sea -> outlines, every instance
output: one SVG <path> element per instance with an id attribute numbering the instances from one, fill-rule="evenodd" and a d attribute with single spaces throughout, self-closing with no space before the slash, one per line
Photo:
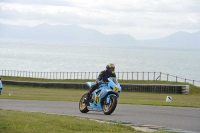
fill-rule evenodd
<path id="1" fill-rule="evenodd" d="M 116 68 L 115 72 L 160 72 L 188 79 L 200 81 L 200 48 L 187 48 L 167 47 L 163 47 L 131 45 L 118 45 L 108 44 L 104 45 L 98 44 L 79 44 L 60 42 L 37 41 L 29 40 L 13 40 L 5 39 L 0 41 L 0 70 L 15 70 L 22 71 L 45 72 L 99 72 L 105 69 L 107 63 L 114 63 Z"/>

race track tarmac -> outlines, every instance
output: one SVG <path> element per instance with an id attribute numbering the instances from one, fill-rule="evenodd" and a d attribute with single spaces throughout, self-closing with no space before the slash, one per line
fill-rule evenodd
<path id="1" fill-rule="evenodd" d="M 70 115 L 77 116 L 93 118 L 96 118 L 108 120 L 112 120 L 130 122 L 134 124 L 145 125 L 153 125 L 160 126 L 171 129 L 181 129 L 185 131 L 198 132 L 200 132 L 200 109 L 198 108 L 175 107 L 159 106 L 136 105 L 120 104 L 118 104 L 115 111 L 110 115 L 105 115 L 101 112 L 91 111 L 87 113 L 81 113 L 78 108 L 79 106 L 78 102 L 73 102 L 51 101 L 47 101 L 25 100 L 14 100 L 0 99 L 0 108 L 3 109 L 19 110 L 31 112 L 40 112 L 53 113 Z"/>

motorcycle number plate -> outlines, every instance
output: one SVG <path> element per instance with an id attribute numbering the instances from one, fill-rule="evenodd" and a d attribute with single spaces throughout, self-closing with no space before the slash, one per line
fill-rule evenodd
<path id="1" fill-rule="evenodd" d="M 100 102 L 100 98 L 98 96 L 96 97 L 95 98 L 95 102 L 98 102 L 96 103 Z"/>
<path id="2" fill-rule="evenodd" d="M 113 91 L 118 92 L 119 92 L 119 90 L 116 86 L 115 88 L 114 86 Z"/>

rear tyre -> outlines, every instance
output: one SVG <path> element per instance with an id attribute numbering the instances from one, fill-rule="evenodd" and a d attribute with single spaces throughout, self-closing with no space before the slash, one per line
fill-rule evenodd
<path id="1" fill-rule="evenodd" d="M 110 115 L 112 112 L 113 114 L 113 112 L 115 109 L 117 105 L 117 97 L 115 96 L 111 96 L 110 99 L 110 103 L 108 104 L 107 105 L 105 101 L 103 107 L 103 113 L 106 115 Z"/>
<path id="2" fill-rule="evenodd" d="M 84 94 L 80 100 L 79 104 L 79 108 L 80 112 L 85 113 L 87 113 L 89 111 L 87 107 L 87 102 L 86 104 L 84 98 L 86 98 L 86 94 Z"/>

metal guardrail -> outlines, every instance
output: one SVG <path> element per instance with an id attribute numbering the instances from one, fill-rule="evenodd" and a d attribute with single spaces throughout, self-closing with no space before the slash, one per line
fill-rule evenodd
<path id="1" fill-rule="evenodd" d="M 60 80 L 67 79 L 93 79 L 95 80 L 98 76 L 99 72 L 37 72 L 27 71 L 9 70 L 0 70 L 0 76 L 7 76 L 20 77 L 35 78 L 54 79 L 62 79 Z M 119 80 L 155 80 L 164 81 L 183 82 L 187 82 L 194 85 L 199 86 L 200 86 L 200 81 L 183 78 L 176 76 L 160 72 L 116 72 L 116 74 Z"/>

